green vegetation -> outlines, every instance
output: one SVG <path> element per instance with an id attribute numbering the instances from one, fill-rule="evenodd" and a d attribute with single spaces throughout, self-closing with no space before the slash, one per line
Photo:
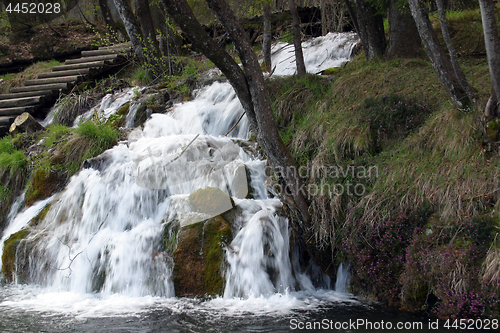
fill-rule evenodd
<path id="1" fill-rule="evenodd" d="M 333 262 L 349 261 L 353 270 L 352 288 L 354 292 L 412 311 L 425 311 L 444 318 L 454 317 L 469 318 L 499 316 L 499 303 L 494 296 L 498 290 L 499 247 L 496 238 L 500 222 L 496 211 L 500 197 L 497 182 L 500 163 L 498 146 L 484 143 L 484 137 L 498 137 L 495 123 L 486 129 L 483 120 L 483 107 L 490 94 L 489 73 L 484 51 L 482 31 L 478 10 L 450 15 L 450 25 L 463 69 L 482 101 L 477 109 L 464 113 L 453 106 L 429 63 L 422 59 L 397 59 L 389 61 L 367 61 L 360 55 L 331 77 L 308 76 L 304 79 L 290 78 L 272 78 L 268 85 L 281 136 L 300 165 L 325 170 L 374 167 L 378 171 L 370 176 L 349 173 L 346 177 L 309 173 L 303 183 L 308 184 L 312 221 L 310 236 L 316 242 L 310 247 L 315 259 L 326 268 Z M 358 193 L 346 193 L 347 183 L 358 184 Z M 343 186 L 343 193 L 331 192 L 333 186 Z"/>
<path id="2" fill-rule="evenodd" d="M 8 74 L 0 75 L 0 79 L 4 79 L 4 82 L 1 87 L 2 87 L 2 93 L 6 93 L 5 89 L 8 89 L 8 87 L 16 87 L 21 86 L 24 81 L 31 79 L 36 79 L 39 74 L 49 71 L 52 67 L 63 64 L 58 61 L 54 60 L 49 61 L 37 62 L 27 68 L 23 71 L 18 73 L 12 74 Z"/>
<path id="3" fill-rule="evenodd" d="M 84 122 L 74 129 L 61 125 L 52 125 L 45 131 L 38 134 L 35 140 L 42 140 L 45 149 L 42 153 L 32 157 L 30 161 L 33 165 L 31 176 L 26 199 L 27 205 L 31 205 L 36 201 L 46 198 L 62 187 L 69 177 L 79 171 L 83 161 L 101 154 L 105 150 L 114 146 L 121 136 L 120 132 L 110 124 L 89 120 Z"/>
<path id="4" fill-rule="evenodd" d="M 18 232 L 13 234 L 5 241 L 4 245 L 4 249 L 2 258 L 2 273 L 6 283 L 13 282 L 16 269 L 15 260 L 16 262 L 16 254 L 17 248 L 21 242 L 23 240 L 29 235 L 29 231 L 27 229 L 23 229 Z"/>
<path id="5" fill-rule="evenodd" d="M 26 163 L 26 157 L 22 151 L 16 149 L 12 141 L 12 138 L 7 136 L 0 139 L 0 169 L 4 169 L 9 170 L 11 174 L 20 171 L 25 167 Z"/>

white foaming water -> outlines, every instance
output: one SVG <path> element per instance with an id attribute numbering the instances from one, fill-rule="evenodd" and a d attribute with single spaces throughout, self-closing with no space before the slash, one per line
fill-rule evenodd
<path id="1" fill-rule="evenodd" d="M 176 105 L 173 111 L 163 114 L 153 114 L 142 129 L 134 129 L 127 140 L 89 162 L 90 167 L 73 176 L 64 191 L 54 197 L 35 204 L 30 215 L 18 215 L 9 226 L 9 234 L 28 226 L 30 221 L 47 204 L 51 205 L 43 221 L 29 228 L 30 233 L 15 256 L 29 274 L 23 274 L 23 282 L 40 286 L 17 288 L 14 296 L 0 303 L 0 307 L 18 307 L 40 311 L 47 310 L 83 316 L 104 316 L 136 312 L 145 307 L 165 306 L 179 311 L 224 309 L 226 313 L 287 311 L 317 306 L 323 303 L 350 299 L 333 291 L 315 290 L 311 281 L 304 273 L 293 269 L 290 260 L 289 229 L 288 220 L 279 214 L 283 203 L 276 199 L 269 199 L 264 185 L 266 163 L 253 153 L 254 145 L 246 140 L 249 136 L 249 124 L 245 115 L 227 138 L 223 137 L 239 119 L 243 110 L 230 84 L 217 82 L 198 91 L 194 100 Z M 232 226 L 234 237 L 226 249 L 227 270 L 224 296 L 200 304 L 174 298 L 174 287 L 171 279 L 173 260 L 163 246 L 165 227 L 174 223 L 185 225 L 205 220 L 221 212 L 204 213 L 190 208 L 189 195 L 207 187 L 217 188 L 231 197 L 238 212 Z M 102 117 L 108 117 L 133 98 L 135 92 L 131 89 L 121 93 L 106 96 L 97 107 Z M 126 123 L 132 125 L 134 116 L 130 113 Z M 245 199 L 250 190 L 254 199 Z"/>
<path id="2" fill-rule="evenodd" d="M 355 47 L 360 41 L 356 33 L 346 32 L 348 33 L 329 33 L 325 36 L 312 39 L 302 43 L 303 55 L 307 73 L 316 74 L 326 69 L 339 67 L 345 63 L 351 60 Z M 292 75 L 296 73 L 296 67 L 294 49 L 293 44 L 279 42 L 272 47 L 272 63 L 273 69 L 276 65 L 273 75 Z"/>
<path id="3" fill-rule="evenodd" d="M 18 213 L 18 211 L 24 201 L 25 195 L 24 191 L 16 200 L 12 206 L 7 218 L 8 222 L 8 227 L 4 231 L 2 236 L 0 239 L 0 258 L 1 260 L 3 254 L 4 246 L 5 241 L 12 235 L 23 229 L 27 227 L 32 219 L 39 214 L 42 209 L 53 200 L 53 196 L 44 200 L 40 201 L 29 207 Z M 1 271 L 3 262 L 0 260 L 0 273 Z"/>
<path id="4" fill-rule="evenodd" d="M 341 263 L 339 266 L 337 273 L 337 278 L 335 286 L 335 291 L 339 293 L 343 293 L 343 294 L 347 293 L 347 288 L 349 283 L 350 277 L 350 265 L 346 265 L 348 266 L 346 267 Z"/>

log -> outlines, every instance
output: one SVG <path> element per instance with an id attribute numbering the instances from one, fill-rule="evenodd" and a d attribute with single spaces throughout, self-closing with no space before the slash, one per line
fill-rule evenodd
<path id="1" fill-rule="evenodd" d="M 38 77 L 38 79 L 50 78 L 67 76 L 80 75 L 84 76 L 90 74 L 90 68 L 83 68 L 79 69 L 61 71 L 58 71 L 45 73 L 41 73 Z"/>
<path id="2" fill-rule="evenodd" d="M 65 90 L 69 89 L 69 83 L 52 83 L 54 84 L 50 84 L 36 85 L 19 87 L 11 88 L 10 91 L 11 93 L 26 92 L 36 91 L 47 90 Z"/>
<path id="3" fill-rule="evenodd" d="M 77 82 L 83 77 L 79 75 L 74 75 L 76 76 L 66 76 L 47 78 L 28 80 L 27 79 L 24 83 L 25 86 L 44 85 L 60 83 L 72 83 Z"/>
<path id="4" fill-rule="evenodd" d="M 0 116 L 10 116 L 15 117 L 25 112 L 32 113 L 35 111 L 35 106 L 24 106 L 20 107 L 2 108 L 0 108 Z"/>
<path id="5" fill-rule="evenodd" d="M 62 71 L 79 69 L 86 68 L 97 68 L 102 67 L 105 65 L 105 61 L 95 61 L 91 62 L 77 64 L 69 65 L 64 65 L 54 66 L 51 71 Z"/>
<path id="6" fill-rule="evenodd" d="M 130 46 L 126 46 L 128 47 L 105 49 L 94 50 L 88 51 L 82 51 L 82 57 L 88 57 L 104 55 L 117 54 L 121 54 L 130 53 L 132 52 L 132 48 Z"/>
<path id="7" fill-rule="evenodd" d="M 58 93 L 58 91 L 48 90 L 41 90 L 39 91 L 35 91 L 18 93 L 6 94 L 0 95 L 0 100 L 12 99 L 36 96 L 47 96 L 54 95 Z"/>
<path id="8" fill-rule="evenodd" d="M 118 58 L 118 54 L 112 54 L 108 55 L 104 55 L 88 57 L 81 58 L 75 59 L 70 59 L 65 61 L 65 65 L 70 65 L 77 64 L 94 62 L 99 61 L 109 61 L 114 60 Z"/>
<path id="9" fill-rule="evenodd" d="M 13 135 L 26 132 L 28 133 L 32 133 L 46 129 L 38 122 L 34 119 L 35 118 L 26 112 L 16 117 L 14 121 L 11 125 L 9 131 L 10 134 Z"/>
<path id="10" fill-rule="evenodd" d="M 43 97 L 41 96 L 36 96 L 32 97 L 16 98 L 12 99 L 0 100 L 0 108 L 4 108 L 17 107 L 33 105 L 39 104 L 43 102 Z"/>

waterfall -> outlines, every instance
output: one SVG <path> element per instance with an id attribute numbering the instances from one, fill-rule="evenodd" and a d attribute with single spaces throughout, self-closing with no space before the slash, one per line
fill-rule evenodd
<path id="1" fill-rule="evenodd" d="M 23 227 L 46 205 L 51 204 L 43 220 L 31 228 L 16 261 L 29 262 L 29 273 L 26 282 L 78 293 L 98 292 L 104 295 L 121 294 L 138 297 L 149 295 L 169 297 L 175 296 L 171 277 L 173 260 L 163 248 L 165 224 L 176 223 L 185 226 L 202 221 L 231 209 L 233 202 L 242 212 L 236 221 L 234 241 L 229 245 L 226 296 L 268 295 L 275 292 L 283 292 L 294 286 L 288 253 L 288 222 L 276 212 L 282 204 L 277 199 L 268 199 L 263 182 L 265 175 L 265 161 L 260 160 L 251 149 L 252 144 L 244 140 L 248 137 L 248 121 L 244 117 L 231 134 L 232 138 L 222 137 L 236 122 L 243 111 L 230 85 L 226 83 L 215 83 L 198 92 L 194 100 L 177 106 L 173 111 L 166 114 L 154 114 L 145 124 L 143 130 L 137 130 L 127 142 L 119 144 L 99 157 L 99 163 L 74 175 L 64 190 L 55 197 L 36 204 L 29 216 L 6 230 L 4 238 Z M 192 210 L 188 197 L 199 189 L 217 188 L 232 198 L 218 210 L 209 213 Z M 105 97 L 99 107 L 107 117 L 121 106 L 129 93 L 116 98 Z M 248 170 L 249 180 L 245 172 L 238 177 L 238 170 Z M 250 190 L 253 199 L 245 199 Z"/>
<path id="2" fill-rule="evenodd" d="M 15 260 L 23 263 L 22 283 L 38 285 L 58 293 L 68 292 L 83 295 L 142 297 L 154 296 L 168 298 L 175 296 L 173 277 L 174 259 L 165 242 L 176 242 L 172 226 L 186 227 L 229 211 L 235 212 L 231 224 L 233 240 L 224 246 L 225 252 L 223 276 L 225 280 L 224 299 L 270 298 L 300 290 L 314 291 L 314 286 L 306 273 L 300 271 L 300 265 L 291 263 L 289 237 L 289 222 L 283 213 L 283 202 L 269 197 L 265 186 L 267 162 L 259 155 L 256 143 L 250 141 L 250 125 L 245 115 L 227 136 L 244 111 L 229 83 L 216 82 L 195 92 L 193 100 L 178 104 L 166 114 L 155 113 L 139 128 L 132 130 L 127 139 L 88 163 L 87 167 L 72 177 L 63 191 L 18 213 L 23 198 L 18 199 L 13 207 L 9 225 L 2 237 L 1 243 L 24 228 L 30 232 L 19 246 Z M 107 119 L 146 88 L 124 90 L 107 96 L 80 118 L 90 118 L 94 112 Z M 317 42 L 309 42 L 308 63 L 314 71 L 325 66 L 332 67 L 330 60 L 331 50 L 325 50 L 334 42 L 348 45 L 346 38 L 353 41 L 352 35 L 342 36 L 340 42 L 329 35 Z M 340 266 L 335 290 L 345 292 L 348 268 L 344 271 Z M 197 192 L 210 199 L 208 207 L 196 206 L 192 201 Z M 125 126 L 132 126 L 137 108 L 131 105 Z M 338 59 L 349 59 L 353 43 L 347 49 Z M 44 208 L 46 212 L 36 224 L 30 223 Z M 318 45 L 322 45 L 326 58 L 319 56 Z M 208 189 L 217 195 L 217 200 L 202 190 Z M 322 277 L 324 286 L 329 287 L 330 280 Z M 283 55 L 276 51 L 274 61 Z M 287 69 L 280 70 L 279 74 L 286 74 Z"/>
<path id="3" fill-rule="evenodd" d="M 348 265 L 345 268 L 342 262 L 339 266 L 337 273 L 337 277 L 335 285 L 335 291 L 339 293 L 347 293 L 347 289 L 350 278 L 350 265 Z"/>
<path id="4" fill-rule="evenodd" d="M 359 42 L 359 37 L 354 33 L 329 33 L 325 36 L 316 38 L 303 42 L 302 46 L 305 66 L 308 73 L 316 74 L 326 69 L 339 67 L 351 60 L 354 55 L 354 51 Z M 296 71 L 294 48 L 293 44 L 280 42 L 272 46 L 272 67 L 276 66 L 274 71 L 274 75 L 293 75 Z"/>

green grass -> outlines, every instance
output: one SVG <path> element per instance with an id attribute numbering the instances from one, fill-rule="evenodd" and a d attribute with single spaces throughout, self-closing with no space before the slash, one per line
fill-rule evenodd
<path id="1" fill-rule="evenodd" d="M 45 141 L 44 139 L 43 145 L 48 148 L 52 147 L 57 141 L 61 139 L 66 135 L 72 132 L 71 128 L 64 125 L 59 124 L 55 124 L 48 127 L 47 130 L 48 130 L 44 135 Z"/>
<path id="2" fill-rule="evenodd" d="M 50 71 L 54 66 L 61 65 L 62 63 L 56 60 L 50 60 L 48 61 L 38 62 L 28 67 L 23 71 L 18 73 L 12 74 L 8 74 L 0 75 L 0 79 L 5 80 L 2 86 L 9 87 L 16 87 L 21 86 L 24 81 L 31 79 L 36 79 L 39 74 Z"/>
<path id="3" fill-rule="evenodd" d="M 2 168 L 10 171 L 11 174 L 18 171 L 22 170 L 26 165 L 26 157 L 23 152 L 16 149 L 12 142 L 12 138 L 7 136 L 0 140 L 0 169 Z"/>

